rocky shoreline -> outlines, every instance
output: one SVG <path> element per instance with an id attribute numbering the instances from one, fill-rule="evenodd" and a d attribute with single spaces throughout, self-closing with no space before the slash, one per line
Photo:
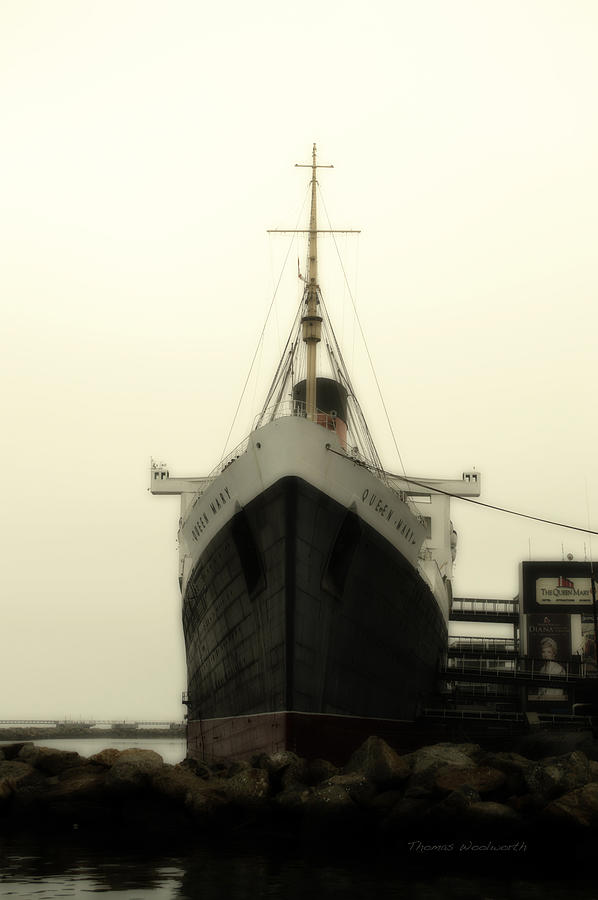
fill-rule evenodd
<path id="1" fill-rule="evenodd" d="M 405 848 L 414 854 L 441 851 L 456 841 L 467 840 L 482 849 L 518 853 L 530 840 L 580 846 L 598 836 L 598 761 L 591 758 L 595 745 L 533 760 L 513 751 L 492 752 L 474 744 L 438 743 L 401 756 L 378 737 L 370 737 L 340 769 L 327 760 L 306 760 L 286 751 L 238 762 L 212 763 L 188 759 L 177 765 L 167 765 L 155 751 L 139 749 L 106 749 L 88 758 L 24 741 L 0 746 L 0 828 L 91 833 L 119 830 L 148 836 L 181 835 L 195 839 L 211 836 L 272 836 L 294 840 L 344 842 Z"/>

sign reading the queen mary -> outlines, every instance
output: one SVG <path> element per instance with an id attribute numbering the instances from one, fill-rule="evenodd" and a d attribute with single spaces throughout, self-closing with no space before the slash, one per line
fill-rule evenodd
<path id="1" fill-rule="evenodd" d="M 592 608 L 591 568 L 589 563 L 563 561 L 559 562 L 522 562 L 523 611 L 527 613 L 554 612 L 577 614 Z"/>

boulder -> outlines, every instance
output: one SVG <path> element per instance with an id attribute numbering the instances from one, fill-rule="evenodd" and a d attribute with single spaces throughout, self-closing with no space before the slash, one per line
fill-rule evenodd
<path id="1" fill-rule="evenodd" d="M 105 773 L 96 771 L 91 766 L 85 771 L 81 770 L 68 779 L 60 780 L 48 787 L 45 793 L 46 802 L 53 803 L 60 801 L 66 801 L 101 800 L 105 798 Z"/>
<path id="2" fill-rule="evenodd" d="M 236 804 L 245 806 L 249 805 L 253 806 L 265 800 L 270 795 L 270 780 L 266 770 L 249 767 L 241 770 L 227 779 L 220 781 L 217 785 L 227 798 Z"/>
<path id="3" fill-rule="evenodd" d="M 480 794 L 473 788 L 466 784 L 462 784 L 452 791 L 442 800 L 430 808 L 425 817 L 427 823 L 439 826 L 449 826 L 454 827 L 461 824 L 465 812 L 471 805 L 480 801 Z"/>
<path id="4" fill-rule="evenodd" d="M 378 815 L 385 816 L 391 812 L 403 798 L 402 792 L 396 789 L 392 789 L 377 794 L 367 801 L 364 805 Z"/>
<path id="5" fill-rule="evenodd" d="M 362 772 L 353 772 L 351 773 L 334 775 L 326 781 L 320 784 L 318 788 L 324 788 L 338 786 L 342 787 L 353 801 L 361 805 L 366 805 L 377 793 L 376 787 Z"/>
<path id="6" fill-rule="evenodd" d="M 203 785 L 205 782 L 195 775 L 186 767 L 165 765 L 149 774 L 149 781 L 153 790 L 159 795 L 173 802 L 184 803 L 186 796 L 190 791 L 194 791 L 199 784 Z"/>
<path id="7" fill-rule="evenodd" d="M 43 772 L 50 775 L 57 775 L 65 769 L 84 764 L 85 760 L 77 753 L 72 751 L 65 751 L 36 745 L 27 743 L 19 750 L 17 758 L 20 760 L 29 764 Z"/>
<path id="8" fill-rule="evenodd" d="M 491 832 L 495 830 L 511 830 L 522 824 L 522 816 L 509 805 L 492 801 L 480 801 L 470 803 L 464 811 L 464 820 L 468 826 L 486 828 Z"/>
<path id="9" fill-rule="evenodd" d="M 224 773 L 224 777 L 229 778 L 233 778 L 241 773 L 253 768 L 250 762 L 246 760 L 239 761 L 233 761 Z"/>
<path id="10" fill-rule="evenodd" d="M 588 758 L 580 750 L 558 757 L 548 757 L 533 765 L 523 775 L 529 792 L 541 795 L 548 802 L 558 796 L 582 786 L 590 781 L 590 768 Z"/>
<path id="11" fill-rule="evenodd" d="M 149 785 L 151 775 L 161 769 L 164 764 L 161 756 L 153 750 L 136 749 L 132 748 L 122 751 L 111 767 L 106 771 L 106 784 L 111 790 L 122 791 L 136 790 Z"/>
<path id="12" fill-rule="evenodd" d="M 287 769 L 291 766 L 299 770 L 305 768 L 305 760 L 300 757 L 292 751 L 282 750 L 266 756 L 263 760 L 263 764 L 260 768 L 266 768 L 271 774 L 276 775 Z"/>
<path id="13" fill-rule="evenodd" d="M 331 816 L 341 813 L 345 814 L 349 811 L 353 811 L 355 806 L 349 794 L 345 788 L 339 785 L 329 785 L 325 786 L 318 786 L 308 790 L 307 795 L 304 799 L 304 808 L 308 814 Z"/>
<path id="14" fill-rule="evenodd" d="M 12 760 L 18 757 L 20 750 L 27 746 L 32 747 L 34 742 L 28 741 L 26 742 L 18 742 L 7 744 L 2 744 L 1 747 L 4 759 L 8 760 Z"/>
<path id="15" fill-rule="evenodd" d="M 263 767 L 268 773 L 274 787 L 280 787 L 284 790 L 300 789 L 308 783 L 308 768 L 306 760 L 291 751 L 277 751 L 267 758 Z"/>
<path id="16" fill-rule="evenodd" d="M 323 759 L 314 759 L 307 762 L 307 784 L 314 786 L 328 780 L 339 773 L 339 769 L 332 763 Z"/>
<path id="17" fill-rule="evenodd" d="M 198 824 L 206 825 L 215 820 L 217 816 L 230 810 L 230 805 L 224 793 L 198 778 L 196 784 L 190 787 L 185 796 L 184 805 L 187 811 Z"/>
<path id="18" fill-rule="evenodd" d="M 355 751 L 342 771 L 343 774 L 359 773 L 373 784 L 383 789 L 388 789 L 398 786 L 410 776 L 410 766 L 404 757 L 400 757 L 383 739 L 372 735 Z"/>
<path id="19" fill-rule="evenodd" d="M 115 809 L 105 788 L 105 773 L 90 765 L 87 770 L 51 785 L 37 797 L 36 811 L 42 821 L 53 827 L 65 827 L 71 830 L 73 826 L 104 827 L 115 818 Z"/>
<path id="20" fill-rule="evenodd" d="M 102 766 L 111 767 L 121 755 L 122 751 L 114 748 L 105 748 L 104 750 L 92 755 L 88 758 L 91 763 Z"/>
<path id="21" fill-rule="evenodd" d="M 300 789 L 291 789 L 283 791 L 274 798 L 276 804 L 280 809 L 297 814 L 301 813 L 305 816 L 319 818 L 323 817 L 330 818 L 344 816 L 355 811 L 356 806 L 345 788 L 337 784 L 313 786 Z"/>
<path id="22" fill-rule="evenodd" d="M 118 766 L 127 764 L 134 765 L 147 772 L 155 770 L 164 764 L 162 756 L 153 750 L 136 748 L 130 748 L 119 752 L 119 755 L 111 765 Z"/>
<path id="23" fill-rule="evenodd" d="M 506 784 L 506 775 L 497 769 L 487 766 L 470 766 L 466 767 L 444 766 L 434 772 L 434 784 L 437 790 L 443 793 L 450 793 L 456 791 L 465 786 L 469 787 L 481 794 L 487 793 L 498 790 Z"/>
<path id="24" fill-rule="evenodd" d="M 506 790 L 510 793 L 516 794 L 527 791 L 527 787 L 525 779 L 525 774 L 535 763 L 515 752 L 489 752 L 481 755 L 477 762 L 481 765 L 485 765 L 498 770 L 504 773 L 506 777 Z"/>
<path id="25" fill-rule="evenodd" d="M 35 771 L 33 767 L 26 763 L 14 760 L 0 760 L 0 805 L 9 799 L 17 788 L 31 778 Z"/>
<path id="26" fill-rule="evenodd" d="M 578 788 L 559 797 L 546 806 L 543 812 L 543 818 L 563 826 L 572 826 L 578 828 L 598 827 L 598 784 L 591 782 L 582 787 Z"/>
<path id="27" fill-rule="evenodd" d="M 410 764 L 411 772 L 416 775 L 426 771 L 444 766 L 455 766 L 466 767 L 471 765 L 472 761 L 479 754 L 480 748 L 478 744 L 464 744 L 438 743 L 438 744 L 422 747 L 402 759 Z"/>
<path id="28" fill-rule="evenodd" d="M 281 791 L 275 795 L 274 800 L 275 805 L 284 811 L 296 813 L 302 812 L 308 803 L 311 795 L 314 789 L 313 787 L 303 787 L 301 788 L 293 788 Z"/>
<path id="29" fill-rule="evenodd" d="M 181 770 L 185 770 L 205 780 L 212 778 L 212 772 L 208 764 L 203 761 L 188 757 L 181 762 L 177 764 L 176 768 L 180 768 Z"/>
<path id="30" fill-rule="evenodd" d="M 57 781 L 65 781 L 83 775 L 96 775 L 107 770 L 89 762 L 83 758 L 82 765 L 64 769 L 55 777 Z"/>

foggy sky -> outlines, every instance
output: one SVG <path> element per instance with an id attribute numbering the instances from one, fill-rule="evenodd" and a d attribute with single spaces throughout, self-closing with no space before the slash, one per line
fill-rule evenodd
<path id="1" fill-rule="evenodd" d="M 0 716 L 180 719 L 185 676 L 177 571 L 178 498 L 153 497 L 147 492 L 150 455 L 167 461 L 173 474 L 208 474 L 220 459 L 288 246 L 288 238 L 266 235 L 267 228 L 296 226 L 310 174 L 292 165 L 309 161 L 314 140 L 322 162 L 335 164 L 318 178 L 334 227 L 362 228 L 361 236 L 339 239 L 351 288 L 404 462 L 412 476 L 457 477 L 474 466 L 482 472 L 483 501 L 598 530 L 596 384 L 598 152 L 598 9 L 592 0 L 443 0 L 226 4 L 108 0 L 98 3 L 5 0 L 0 8 L 1 197 L 0 294 L 2 301 L 2 622 L 0 630 Z M 516 592 L 520 559 L 591 555 L 590 537 L 456 503 L 452 514 L 459 536 L 455 594 L 510 599 Z M 386 467 L 397 472 L 399 463 L 331 241 L 321 240 L 320 280 L 369 423 Z M 262 400 L 300 297 L 296 260 L 305 250 L 294 246 L 228 448 L 243 440 Z"/>

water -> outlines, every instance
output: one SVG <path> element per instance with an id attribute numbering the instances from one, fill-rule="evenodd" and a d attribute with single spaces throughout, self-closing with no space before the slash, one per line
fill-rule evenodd
<path id="1" fill-rule="evenodd" d="M 104 847 L 84 845 L 67 840 L 12 838 L 0 839 L 0 893 L 3 898 L 20 898 L 28 900 L 56 900 L 60 898 L 81 898 L 96 893 L 128 900 L 253 900 L 260 898 L 287 900 L 323 899 L 362 900 L 400 898 L 419 900 L 543 900 L 565 900 L 569 898 L 597 898 L 596 884 L 570 874 L 569 878 L 548 881 L 545 873 L 539 881 L 533 872 L 502 872 L 496 862 L 485 871 L 431 872 L 424 862 L 406 869 L 404 857 L 378 857 L 374 854 L 355 855 L 351 858 L 330 858 L 322 851 L 301 853 L 291 847 L 244 851 L 238 847 L 200 847 L 181 853 L 148 848 Z"/>
<path id="2" fill-rule="evenodd" d="M 100 841 L 72 833 L 65 836 L 0 834 L 0 897 L 22 900 L 57 900 L 61 898 L 83 898 L 95 893 L 121 900 L 241 900 L 302 900 L 306 897 L 345 900 L 412 898 L 419 900 L 535 900 L 575 898 L 593 900 L 598 896 L 595 882 L 575 874 L 575 865 L 568 869 L 570 874 L 554 879 L 523 858 L 493 859 L 459 858 L 455 852 L 449 860 L 438 853 L 417 858 L 403 844 L 379 854 L 371 850 L 345 855 L 328 852 L 325 846 L 299 848 L 291 842 L 276 841 L 274 837 L 263 837 L 250 846 L 231 842 L 209 843 L 207 837 L 190 833 L 184 847 L 180 838 L 151 845 L 136 843 L 131 836 L 112 839 L 108 834 Z M 38 742 L 44 746 L 52 746 L 89 756 L 109 745 L 121 749 L 136 747 L 154 749 L 169 763 L 179 762 L 185 755 L 185 740 L 165 738 L 141 739 L 54 739 Z"/>
<path id="3" fill-rule="evenodd" d="M 77 752 L 84 757 L 88 757 L 108 747 L 119 749 L 137 748 L 150 749 L 154 750 L 162 756 L 165 763 L 176 764 L 185 758 L 186 752 L 186 745 L 185 738 L 167 738 L 163 737 L 147 738 L 121 738 L 104 737 L 100 738 L 82 738 L 73 739 L 63 738 L 41 739 L 35 742 L 38 746 L 52 747 L 57 749 Z M 0 741 L 0 751 L 3 745 Z"/>

